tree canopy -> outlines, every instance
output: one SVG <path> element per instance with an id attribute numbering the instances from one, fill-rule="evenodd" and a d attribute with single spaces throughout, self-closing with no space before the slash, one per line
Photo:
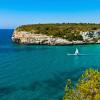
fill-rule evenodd
<path id="1" fill-rule="evenodd" d="M 91 23 L 93 24 L 85 23 L 63 23 L 61 24 L 58 23 L 54 24 L 38 24 L 28 25 L 24 25 L 17 27 L 17 29 L 15 30 L 20 31 L 25 31 L 38 34 L 45 34 L 49 36 L 58 37 L 59 37 L 70 40 L 83 40 L 82 36 L 80 35 L 80 31 L 88 31 L 100 29 L 100 24 L 95 24 Z"/>
<path id="2" fill-rule="evenodd" d="M 84 74 L 83 74 L 79 80 L 77 85 L 75 86 L 77 87 L 73 87 L 71 80 L 69 80 L 68 79 L 67 84 L 65 88 L 65 94 L 63 98 L 63 100 L 100 100 L 100 72 L 97 70 L 90 69 L 86 70 Z"/>

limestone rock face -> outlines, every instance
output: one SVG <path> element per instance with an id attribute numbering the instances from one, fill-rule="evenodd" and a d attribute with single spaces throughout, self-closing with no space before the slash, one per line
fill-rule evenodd
<path id="1" fill-rule="evenodd" d="M 61 45 L 76 44 L 83 44 L 83 42 L 81 41 L 69 41 L 65 39 L 59 38 L 55 38 L 51 36 L 49 36 L 42 34 L 37 34 L 24 31 L 17 31 L 15 30 L 12 36 L 13 43 L 14 42 L 15 42 L 19 44 L 35 44 L 40 45 L 38 44 L 45 45 Z"/>

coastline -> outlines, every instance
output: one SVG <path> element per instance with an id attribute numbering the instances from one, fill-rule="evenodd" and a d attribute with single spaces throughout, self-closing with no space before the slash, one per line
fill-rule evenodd
<path id="1" fill-rule="evenodd" d="M 100 43 L 99 39 L 97 42 L 91 41 L 87 42 L 76 40 L 78 41 L 69 41 L 65 39 L 59 37 L 57 38 L 58 37 L 55 38 L 51 36 L 49 36 L 42 34 L 37 34 L 31 33 L 24 31 L 20 31 L 14 30 L 12 37 L 12 40 L 14 43 L 26 45 L 46 45 L 55 46 L 55 45 L 59 46 L 74 45 L 81 45 L 96 44 L 100 44 Z"/>

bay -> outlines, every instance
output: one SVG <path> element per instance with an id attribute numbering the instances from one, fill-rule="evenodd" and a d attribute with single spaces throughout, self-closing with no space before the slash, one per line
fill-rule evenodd
<path id="1" fill-rule="evenodd" d="M 19 45 L 12 42 L 11 37 L 14 30 L 12 29 L 1 29 L 0 32 L 0 100 L 61 100 L 61 99 L 64 94 L 64 90 L 66 83 L 66 79 L 70 79 L 75 83 L 76 83 L 83 72 L 88 68 L 92 68 L 100 70 L 100 46 L 99 44 L 87 45 L 80 45 L 60 46 L 53 46 L 35 45 L 31 46 L 25 45 Z M 80 53 L 85 55 L 81 56 L 69 56 L 66 54 L 70 53 L 74 53 L 76 48 L 78 48 Z"/>

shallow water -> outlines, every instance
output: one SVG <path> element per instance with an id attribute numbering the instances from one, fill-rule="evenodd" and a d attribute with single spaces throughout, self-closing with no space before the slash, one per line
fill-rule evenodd
<path id="1" fill-rule="evenodd" d="M 0 30 L 0 100 L 61 100 L 62 97 L 64 93 L 64 89 L 66 82 L 66 80 L 70 78 L 75 83 L 83 72 L 84 72 L 86 68 L 88 68 L 92 67 L 96 69 L 98 68 L 100 71 L 100 45 L 85 45 L 57 46 L 39 46 L 37 45 L 33 46 L 29 46 L 19 45 L 12 43 L 11 38 L 11 37 L 13 30 Z M 66 55 L 69 53 L 73 54 L 76 48 L 78 48 L 81 54 L 85 54 L 81 56 L 70 56 Z"/>

